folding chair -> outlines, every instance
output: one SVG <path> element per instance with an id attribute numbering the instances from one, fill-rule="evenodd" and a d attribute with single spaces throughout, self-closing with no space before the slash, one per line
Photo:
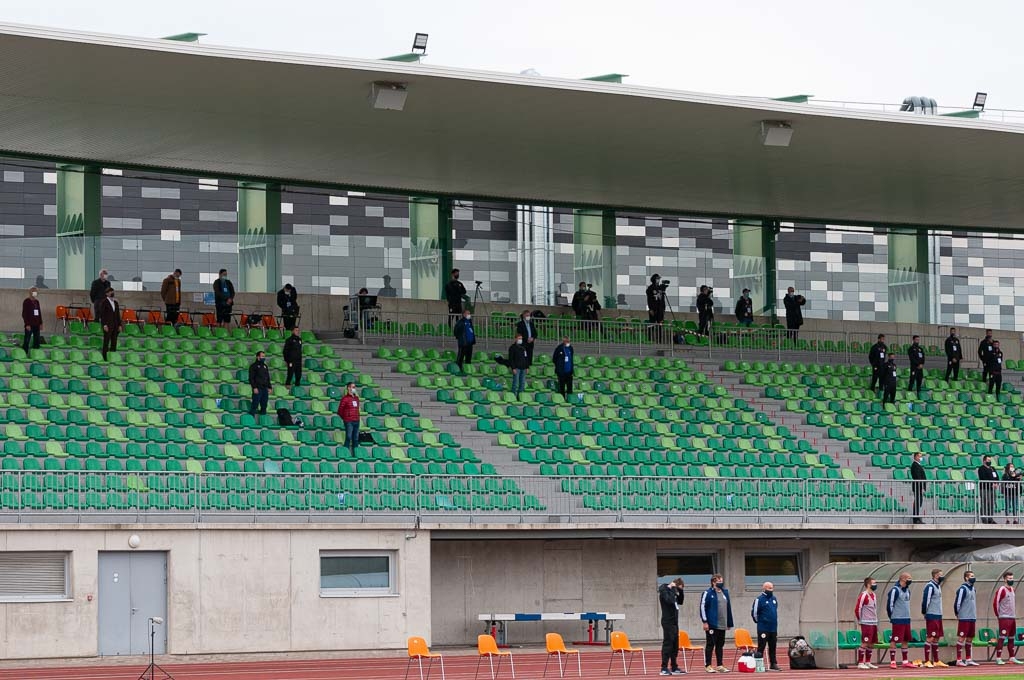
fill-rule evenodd
<path id="1" fill-rule="evenodd" d="M 622 658 L 623 670 L 623 675 L 628 675 L 631 670 L 633 659 L 638 652 L 641 656 L 643 670 L 643 674 L 646 675 L 646 665 L 645 656 L 643 648 L 633 648 L 630 644 L 628 637 L 625 632 L 617 631 L 613 631 L 610 638 L 611 654 L 607 674 L 610 675 L 612 663 L 616 654 L 620 654 Z M 628 669 L 626 663 L 626 654 L 630 654 L 630 660 Z"/>
<path id="2" fill-rule="evenodd" d="M 559 667 L 560 677 L 564 677 L 564 668 L 562 660 L 562 655 L 575 655 L 578 663 L 578 673 L 581 678 L 582 676 L 580 656 L 578 650 L 568 650 L 561 635 L 557 633 L 547 633 L 545 637 L 547 654 L 544 671 L 545 678 L 549 660 L 553 654 L 557 656 Z"/>
<path id="3" fill-rule="evenodd" d="M 422 661 L 424 658 L 429 659 L 428 667 L 426 677 L 428 680 L 431 672 L 434 659 L 439 660 L 442 674 L 442 680 L 445 680 L 445 674 L 442 654 L 438 653 L 431 653 L 424 638 L 414 636 L 408 638 L 408 656 L 409 656 L 405 678 L 407 680 L 411 664 L 415 659 L 418 663 L 420 680 L 424 680 Z"/>
<path id="4" fill-rule="evenodd" d="M 756 649 L 756 645 L 753 640 L 750 631 L 744 628 L 735 628 L 734 644 L 736 653 L 734 659 L 732 667 L 734 671 L 742 651 L 743 653 L 753 653 Z"/>
<path id="5" fill-rule="evenodd" d="M 694 655 L 699 652 L 703 651 L 704 647 L 693 644 L 689 636 L 688 632 L 684 630 L 679 630 L 679 650 L 682 652 L 684 660 L 684 671 L 689 672 L 689 665 Z M 686 653 L 689 652 L 689 660 Z"/>
<path id="6" fill-rule="evenodd" d="M 491 672 L 491 679 L 494 680 L 496 676 L 493 658 L 498 657 L 497 671 L 500 672 L 501 660 L 504 657 L 508 657 L 510 663 L 512 679 L 515 679 L 514 670 L 514 665 L 511 652 L 507 651 L 499 651 L 495 640 L 490 634 L 483 634 L 478 636 L 478 662 L 474 679 L 476 680 L 479 672 L 480 664 L 485 656 L 488 658 Z"/>

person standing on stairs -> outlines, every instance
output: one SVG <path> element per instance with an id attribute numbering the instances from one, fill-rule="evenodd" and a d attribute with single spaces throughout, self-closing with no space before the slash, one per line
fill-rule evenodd
<path id="1" fill-rule="evenodd" d="M 908 350 L 908 357 L 910 369 L 910 378 L 908 387 L 908 391 L 914 391 L 919 399 L 920 397 L 924 374 L 925 354 L 923 349 L 919 343 L 919 336 L 915 335 L 912 338 L 912 343 Z"/>
<path id="2" fill-rule="evenodd" d="M 553 358 L 554 367 L 558 384 L 558 391 L 562 395 L 564 400 L 568 403 L 570 397 L 573 393 L 573 377 L 575 361 L 574 351 L 568 337 L 563 337 L 562 342 L 554 349 Z"/>
<path id="3" fill-rule="evenodd" d="M 950 381 L 951 374 L 953 382 L 958 380 L 960 367 L 963 357 L 962 347 L 955 328 L 949 328 L 950 333 L 945 342 L 945 351 L 947 359 L 947 367 L 945 377 L 947 385 Z"/>
<path id="4" fill-rule="evenodd" d="M 998 340 L 992 342 L 991 349 L 987 356 L 986 370 L 988 375 L 988 394 L 992 394 L 994 388 L 996 401 L 998 401 L 1001 393 L 1003 361 L 1003 354 Z"/>
<path id="5" fill-rule="evenodd" d="M 981 341 L 979 345 L 978 354 L 982 369 L 981 381 L 986 382 L 989 376 L 988 370 L 989 366 L 989 357 L 993 349 L 995 342 L 992 337 L 993 331 L 987 328 L 985 337 Z"/>
<path id="6" fill-rule="evenodd" d="M 473 349 L 476 341 L 475 330 L 472 323 L 472 313 L 468 310 L 464 310 L 460 319 L 454 326 L 454 335 L 457 341 L 458 352 L 456 362 L 461 372 L 465 374 L 464 364 L 471 364 Z"/>
<path id="7" fill-rule="evenodd" d="M 922 452 L 915 452 L 913 455 L 913 461 L 910 468 L 911 485 L 913 496 L 913 506 L 912 515 L 914 524 L 922 524 L 923 521 L 921 516 L 927 477 L 924 467 L 921 463 L 922 459 Z"/>
<path id="8" fill-rule="evenodd" d="M 508 364 L 512 372 L 512 391 L 518 401 L 525 388 L 526 374 L 529 364 L 529 358 L 524 344 L 522 335 L 517 333 L 514 342 L 510 347 L 508 353 Z"/>
<path id="9" fill-rule="evenodd" d="M 883 396 L 882 403 L 884 408 L 885 403 L 892 403 L 895 407 L 895 400 L 898 383 L 898 369 L 895 363 L 895 356 L 889 355 L 881 370 L 881 386 L 883 389 Z"/>
<path id="10" fill-rule="evenodd" d="M 283 357 L 286 363 L 287 367 L 285 386 L 290 386 L 294 378 L 294 386 L 299 386 L 301 381 L 303 356 L 302 355 L 302 341 L 300 329 L 294 325 L 291 329 L 291 333 L 284 343 L 283 352 Z"/>
<path id="11" fill-rule="evenodd" d="M 360 408 L 356 385 L 353 381 L 346 385 L 346 392 L 339 405 L 338 414 L 343 420 L 345 432 L 345 439 L 344 446 L 354 454 L 359 441 Z"/>
<path id="12" fill-rule="evenodd" d="M 868 357 L 872 372 L 872 376 L 870 384 L 870 389 L 875 392 L 877 384 L 880 388 L 884 380 L 882 380 L 882 373 L 883 367 L 886 362 L 888 352 L 884 334 L 877 335 L 877 341 L 870 349 Z"/>

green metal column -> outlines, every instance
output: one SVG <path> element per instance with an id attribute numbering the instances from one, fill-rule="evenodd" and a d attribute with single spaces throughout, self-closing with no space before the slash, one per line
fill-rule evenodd
<path id="1" fill-rule="evenodd" d="M 452 236 L 452 200 L 447 198 L 413 197 L 409 200 L 411 290 L 413 299 L 443 300 L 443 292 L 453 265 Z"/>
<path id="2" fill-rule="evenodd" d="M 238 220 L 239 268 L 238 275 L 239 291 L 252 292 L 275 292 L 280 285 L 279 263 L 281 220 L 280 186 L 276 184 L 249 182 L 240 182 L 238 186 Z"/>
<path id="3" fill-rule="evenodd" d="M 101 167 L 89 165 L 57 165 L 57 223 L 58 287 L 66 289 L 86 289 L 96 277 L 100 266 L 102 221 L 101 210 Z"/>
<path id="4" fill-rule="evenodd" d="M 891 228 L 888 235 L 888 321 L 919 323 L 929 323 L 930 313 L 928 243 L 927 233 L 923 230 Z"/>
<path id="5" fill-rule="evenodd" d="M 575 291 L 578 283 L 584 281 L 591 283 L 604 309 L 612 309 L 616 308 L 617 292 L 617 284 L 615 264 L 616 240 L 616 219 L 614 210 L 596 210 L 576 209 L 574 213 L 574 231 L 573 235 L 574 257 L 574 280 L 570 282 L 569 290 Z"/>
<path id="6" fill-rule="evenodd" d="M 736 220 L 733 225 L 733 274 L 731 289 L 734 298 L 738 298 L 744 288 L 749 288 L 755 315 L 764 315 L 774 320 L 776 315 L 776 275 L 777 267 L 775 248 L 778 225 L 777 220 Z"/>

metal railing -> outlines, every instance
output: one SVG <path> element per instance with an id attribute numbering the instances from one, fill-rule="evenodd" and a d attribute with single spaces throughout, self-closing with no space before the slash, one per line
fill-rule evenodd
<path id="1" fill-rule="evenodd" d="M 606 354 L 703 356 L 712 359 L 754 359 L 798 362 L 867 363 L 868 349 L 876 342 L 877 333 L 857 331 L 832 331 L 802 330 L 793 332 L 783 328 L 745 327 L 730 323 L 713 324 L 708 336 L 699 335 L 683 320 L 653 326 L 643 319 L 586 321 L 572 318 L 533 319 L 539 341 L 547 353 L 565 336 L 585 353 L 601 356 Z M 361 338 L 364 344 L 383 344 L 394 347 L 426 347 L 455 350 L 457 346 L 452 329 L 456 317 L 438 313 L 382 312 L 362 327 Z M 513 339 L 518 318 L 499 312 L 473 316 L 477 352 L 506 352 Z M 926 351 L 926 368 L 945 367 L 944 344 L 947 336 L 921 335 L 920 342 Z M 981 337 L 960 337 L 964 355 L 962 369 L 978 369 L 977 348 Z M 891 335 L 886 338 L 890 346 L 898 345 L 897 364 L 905 369 L 908 364 L 906 350 L 912 338 Z"/>
<path id="2" fill-rule="evenodd" d="M 0 495 L 0 522 L 174 522 L 197 523 L 222 521 L 361 522 L 377 521 L 562 524 L 568 523 L 791 524 L 902 525 L 912 522 L 913 482 L 892 479 L 758 478 L 585 475 L 568 476 L 348 475 L 281 473 L 198 473 L 8 470 L 3 473 Z M 927 522 L 941 524 L 977 524 L 984 515 L 998 514 L 998 523 L 1019 521 L 1017 482 L 927 481 L 921 510 Z M 824 469 L 808 470 L 809 474 L 820 475 Z"/>

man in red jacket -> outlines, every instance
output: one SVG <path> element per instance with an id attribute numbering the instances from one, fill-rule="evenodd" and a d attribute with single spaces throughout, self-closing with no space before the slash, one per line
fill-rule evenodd
<path id="1" fill-rule="evenodd" d="M 344 423 L 345 431 L 345 439 L 344 446 L 348 448 L 354 454 L 359 438 L 359 421 L 360 417 L 359 404 L 359 400 L 355 383 L 351 382 L 346 386 L 346 393 L 342 398 L 339 406 L 338 413 L 341 417 Z"/>
<path id="2" fill-rule="evenodd" d="M 32 287 L 23 303 L 22 315 L 25 329 L 23 347 L 26 354 L 29 350 L 29 343 L 30 335 L 33 339 L 33 348 L 40 348 L 40 335 L 42 323 L 41 310 L 40 304 L 37 297 L 38 293 L 36 287 Z"/>

